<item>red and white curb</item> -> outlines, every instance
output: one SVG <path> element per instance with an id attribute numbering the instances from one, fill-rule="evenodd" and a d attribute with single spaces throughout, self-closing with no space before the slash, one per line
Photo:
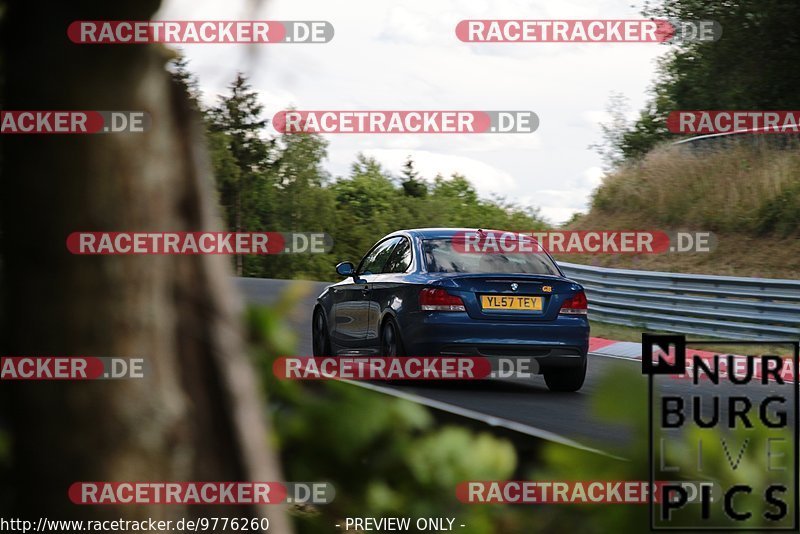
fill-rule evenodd
<path id="1" fill-rule="evenodd" d="M 595 354 L 611 357 L 626 359 L 637 360 L 641 360 L 641 344 L 634 342 L 618 341 L 595 337 L 590 337 L 589 352 Z"/>
<path id="2" fill-rule="evenodd" d="M 591 336 L 589 346 L 589 351 L 592 355 L 637 361 L 642 359 L 642 343 L 611 340 Z M 785 382 L 790 383 L 794 380 L 794 361 L 792 357 L 784 357 L 784 363 L 780 374 Z M 718 352 L 691 349 L 687 349 L 687 355 L 698 356 L 707 362 L 711 362 L 714 356 L 722 354 Z M 745 356 L 733 355 L 733 372 L 737 375 L 745 372 L 747 361 Z M 677 378 L 684 378 L 691 379 L 692 375 L 688 372 L 682 375 L 673 375 Z M 727 359 L 721 359 L 719 369 L 723 370 L 723 365 L 727 366 Z M 755 375 L 760 378 L 759 366 L 756 366 Z"/>

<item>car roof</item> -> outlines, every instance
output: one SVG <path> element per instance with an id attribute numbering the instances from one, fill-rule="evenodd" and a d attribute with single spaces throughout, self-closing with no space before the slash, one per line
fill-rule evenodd
<path id="1" fill-rule="evenodd" d="M 392 234 L 401 234 L 405 233 L 417 238 L 424 239 L 445 238 L 452 237 L 458 234 L 478 232 L 479 228 L 419 228 L 417 229 L 406 229 L 395 232 Z M 502 230 L 482 229 L 485 231 L 498 232 L 502 232 Z"/>

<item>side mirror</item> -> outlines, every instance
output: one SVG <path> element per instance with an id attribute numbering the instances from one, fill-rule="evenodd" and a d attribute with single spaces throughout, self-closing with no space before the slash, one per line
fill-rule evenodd
<path id="1" fill-rule="evenodd" d="M 345 277 L 355 276 L 355 268 L 352 262 L 342 262 L 336 265 L 336 271 L 340 276 Z"/>

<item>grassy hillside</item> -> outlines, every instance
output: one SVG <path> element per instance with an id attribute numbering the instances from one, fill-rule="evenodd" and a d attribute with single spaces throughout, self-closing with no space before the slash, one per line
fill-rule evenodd
<path id="1" fill-rule="evenodd" d="M 693 151 L 685 147 L 667 146 L 654 150 L 639 163 L 622 168 L 607 177 L 594 193 L 590 212 L 567 225 L 570 230 L 606 229 L 675 230 L 714 231 L 718 240 L 717 249 L 707 253 L 673 253 L 653 255 L 561 255 L 559 260 L 624 268 L 779 278 L 797 278 L 800 274 L 800 150 L 739 145 L 719 151 Z"/>

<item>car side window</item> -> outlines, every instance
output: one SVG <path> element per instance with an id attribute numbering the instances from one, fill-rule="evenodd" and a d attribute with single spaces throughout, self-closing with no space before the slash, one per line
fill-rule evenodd
<path id="1" fill-rule="evenodd" d="M 390 256 L 383 269 L 382 273 L 404 273 L 410 265 L 412 260 L 412 252 L 409 240 L 405 238 L 401 238 L 401 240 L 394 248 Z"/>
<path id="2" fill-rule="evenodd" d="M 389 258 L 394 247 L 402 238 L 400 237 L 395 237 L 379 243 L 364 257 L 359 265 L 358 272 L 359 275 L 376 274 L 383 272 L 383 268 Z"/>

